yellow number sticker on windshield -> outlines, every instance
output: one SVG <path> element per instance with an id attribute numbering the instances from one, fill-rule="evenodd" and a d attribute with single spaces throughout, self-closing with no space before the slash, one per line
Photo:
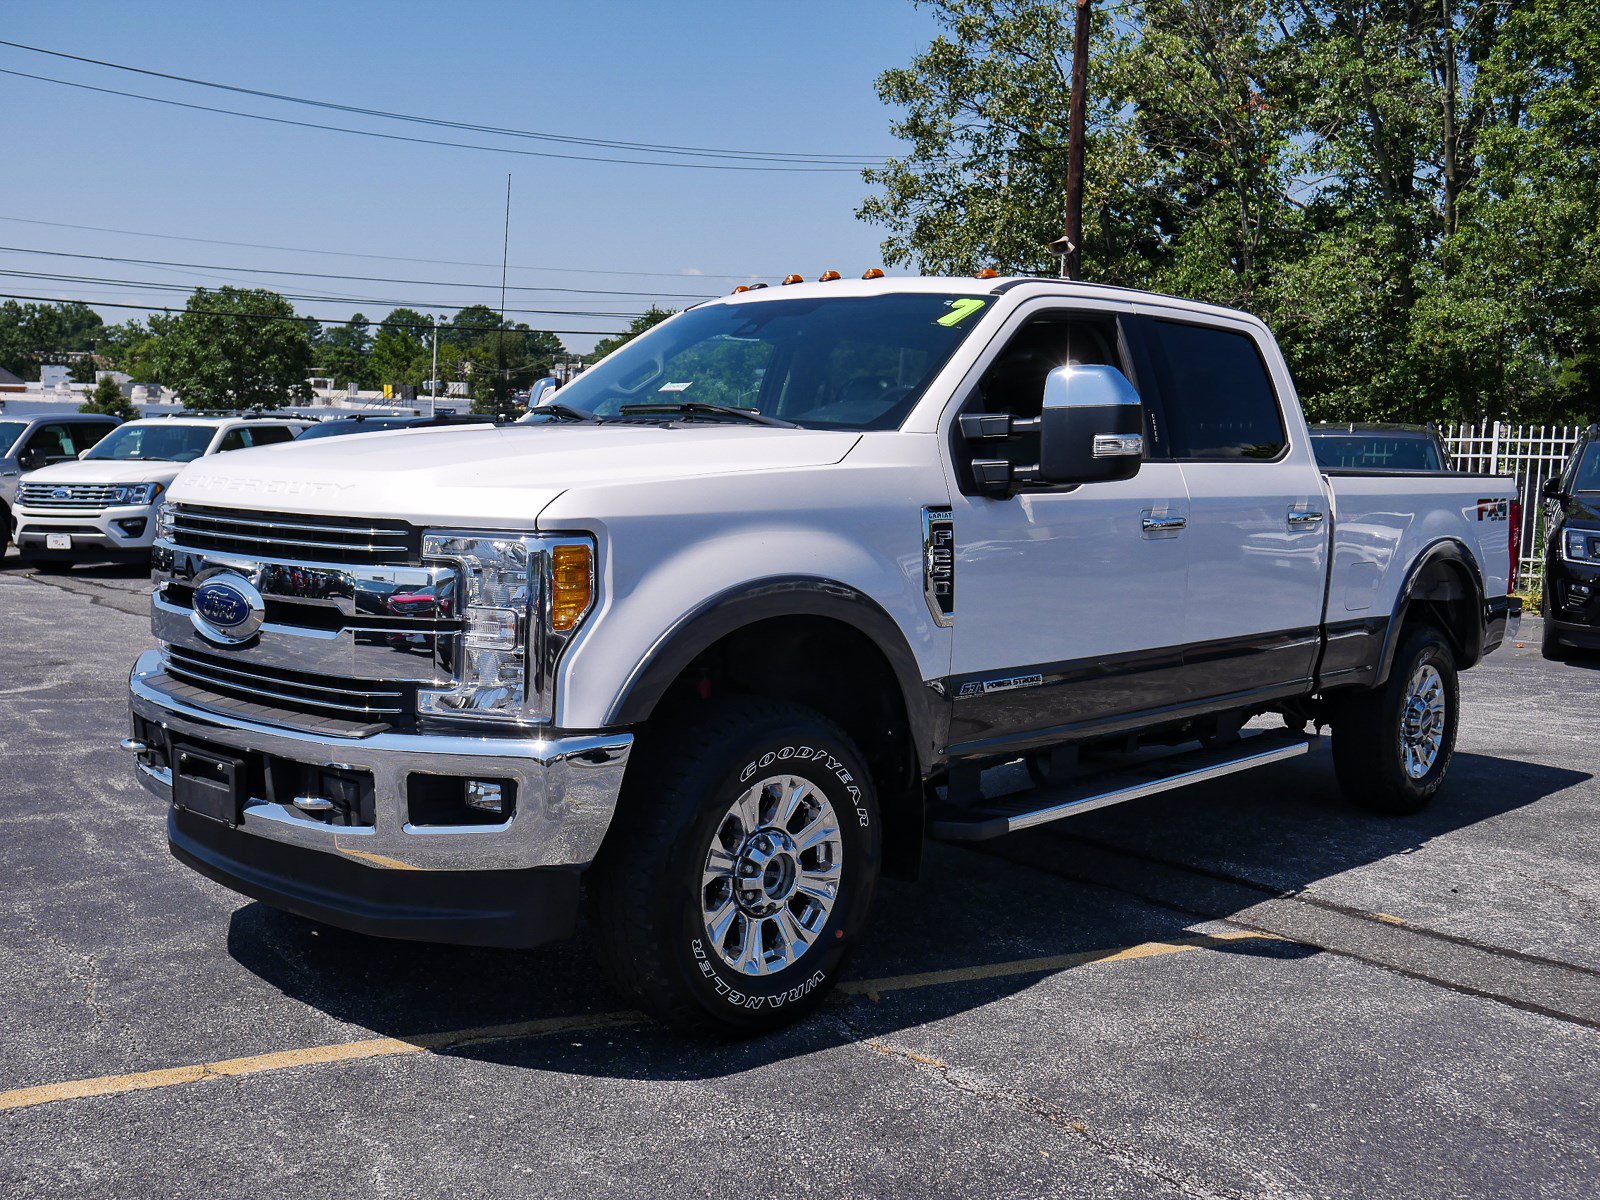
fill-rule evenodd
<path id="1" fill-rule="evenodd" d="M 953 327 L 959 324 L 986 306 L 987 300 L 979 298 L 962 298 L 948 302 L 952 311 L 937 319 L 937 323 L 942 326 Z"/>

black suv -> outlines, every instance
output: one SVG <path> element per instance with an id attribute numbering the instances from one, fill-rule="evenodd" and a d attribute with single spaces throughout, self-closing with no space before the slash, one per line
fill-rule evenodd
<path id="1" fill-rule="evenodd" d="M 1547 481 L 1542 497 L 1551 503 L 1546 547 L 1542 611 L 1544 618 L 1542 653 L 1549 660 L 1567 659 L 1573 648 L 1600 650 L 1600 427 L 1591 426 L 1584 432 L 1574 453 L 1559 477 Z"/>

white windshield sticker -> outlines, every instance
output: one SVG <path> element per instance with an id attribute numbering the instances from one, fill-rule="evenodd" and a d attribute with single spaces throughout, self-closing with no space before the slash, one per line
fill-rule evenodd
<path id="1" fill-rule="evenodd" d="M 685 382 L 670 382 L 662 386 L 658 391 L 664 393 L 680 393 L 686 390 L 692 386 L 693 381 Z"/>

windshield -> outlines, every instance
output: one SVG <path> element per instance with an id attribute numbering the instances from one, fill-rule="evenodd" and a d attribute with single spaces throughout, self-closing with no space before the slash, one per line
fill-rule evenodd
<path id="1" fill-rule="evenodd" d="M 85 457 L 94 460 L 151 460 L 189 462 L 201 457 L 214 437 L 215 429 L 209 426 L 170 424 L 153 424 L 129 423 L 116 428 L 92 448 Z"/>
<path id="2" fill-rule="evenodd" d="M 1573 490 L 1579 492 L 1600 492 L 1600 441 L 1591 441 L 1575 472 Z"/>
<path id="3" fill-rule="evenodd" d="M 644 334 L 559 391 L 560 403 L 605 417 L 624 415 L 624 405 L 709 404 L 743 408 L 812 429 L 877 430 L 897 428 L 991 301 L 989 297 L 958 297 L 934 294 L 893 294 L 884 296 L 763 300 L 755 303 L 716 304 L 690 310 Z M 676 420 L 676 414 L 662 413 L 655 419 Z"/>
<path id="4" fill-rule="evenodd" d="M 19 421 L 0 421 L 0 457 L 6 457 L 19 436 L 27 426 L 29 422 Z"/>
<path id="5" fill-rule="evenodd" d="M 1311 440 L 1316 460 L 1325 469 L 1348 469 L 1430 471 L 1446 470 L 1434 439 L 1423 435 L 1387 434 L 1376 433 L 1345 435 L 1314 434 Z"/>

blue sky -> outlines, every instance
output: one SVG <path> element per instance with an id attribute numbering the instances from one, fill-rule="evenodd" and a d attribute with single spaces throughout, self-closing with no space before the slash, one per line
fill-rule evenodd
<path id="1" fill-rule="evenodd" d="M 736 280 L 698 277 L 859 271 L 878 263 L 882 232 L 853 218 L 866 189 L 858 175 L 674 169 L 521 157 L 350 136 L 174 108 L 0 74 L 9 183 L 0 199 L 0 246 L 225 266 L 398 277 L 420 283 L 304 279 L 77 260 L 0 250 L 0 269 L 212 286 L 226 281 L 345 298 L 296 301 L 301 312 L 342 318 L 359 309 L 376 318 L 399 300 L 415 307 L 497 301 L 506 175 L 512 174 L 511 284 L 647 292 L 647 296 L 514 293 L 507 307 L 636 312 L 669 293 L 721 293 Z M 880 156 L 897 150 L 872 82 L 883 68 L 905 63 L 936 34 L 932 20 L 905 0 L 810 0 L 806 3 L 525 2 L 163 3 L 11 1 L 0 38 L 79 55 L 269 91 L 459 121 L 617 140 L 748 150 Z M 625 154 L 426 127 L 245 97 L 0 47 L 0 68 L 194 103 L 412 136 L 584 154 Z M 184 294 L 0 276 L 0 293 L 181 305 Z M 338 252 L 333 256 L 54 227 L 14 219 Z M 522 315 L 535 328 L 605 330 L 620 319 Z M 385 261 L 351 255 L 393 256 L 485 265 Z M 568 333 L 567 344 L 582 350 L 594 339 Z M 108 321 L 135 314 L 105 307 Z"/>

